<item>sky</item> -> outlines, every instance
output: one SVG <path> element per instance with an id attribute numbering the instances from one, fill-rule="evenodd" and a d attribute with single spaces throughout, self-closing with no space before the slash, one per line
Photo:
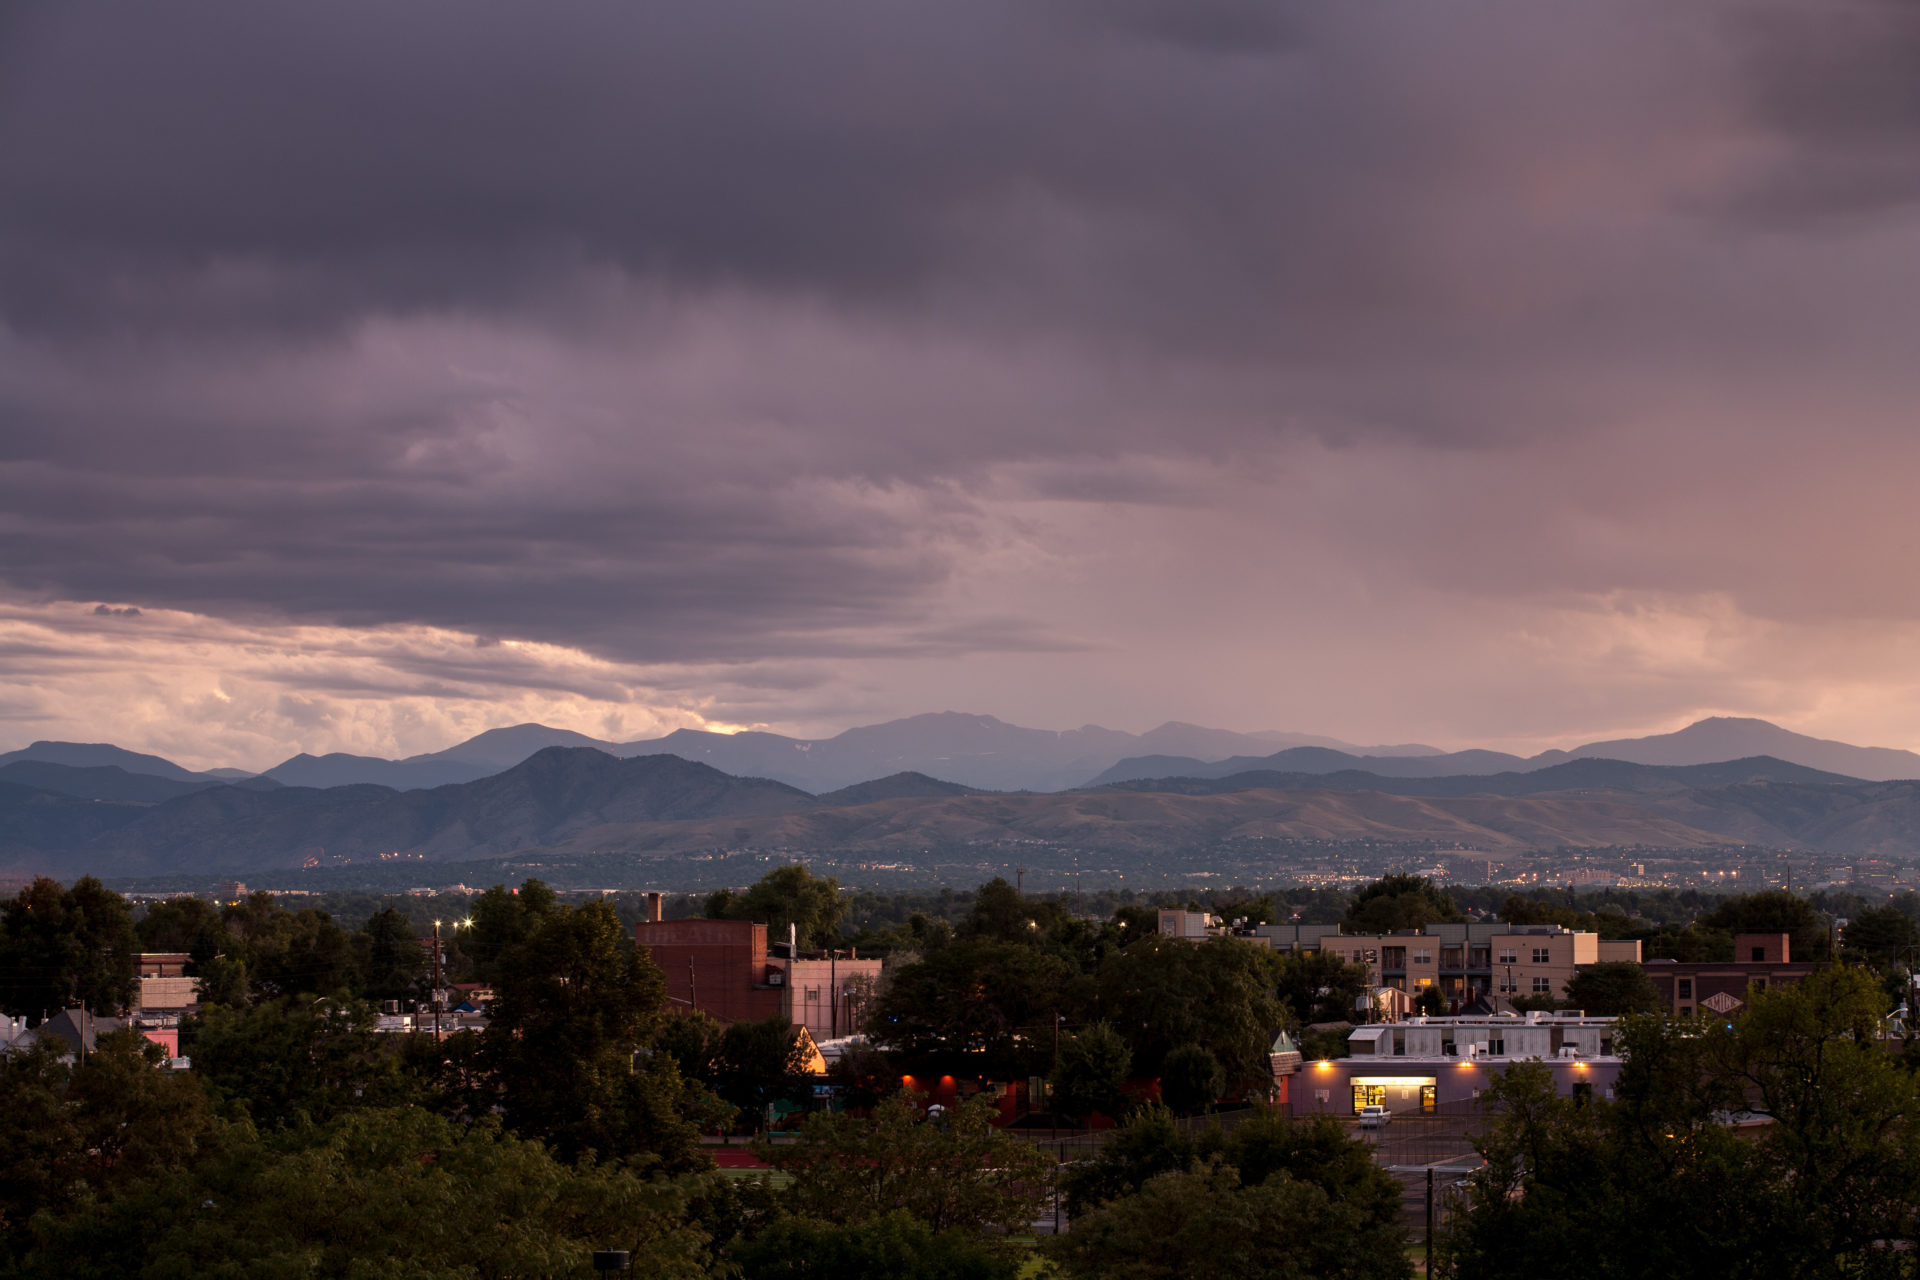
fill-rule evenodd
<path id="1" fill-rule="evenodd" d="M 529 719 L 626 740 L 690 725 L 816 734 L 928 710 L 970 710 L 1033 726 L 1144 729 L 1165 721 L 1527 751 L 1740 713 L 1859 743 L 1920 748 L 1920 502 L 1920 6 L 1893 0 L 1295 5 L 1269 0 L 879 0 L 679 5 L 414 3 L 77 5 L 49 2 L 0 8 L 0 750 L 40 738 L 116 742 L 199 766 L 265 767 L 299 750 L 407 755 Z"/>

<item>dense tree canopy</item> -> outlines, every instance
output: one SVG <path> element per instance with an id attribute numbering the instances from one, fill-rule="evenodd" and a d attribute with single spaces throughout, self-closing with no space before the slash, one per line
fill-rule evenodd
<path id="1" fill-rule="evenodd" d="M 933 1231 L 1024 1231 L 1036 1216 L 1051 1184 L 1053 1160 L 1030 1144 L 992 1127 L 993 1101 L 984 1094 L 964 1101 L 936 1120 L 922 1112 L 917 1097 L 902 1092 L 880 1103 L 870 1118 L 820 1112 L 809 1117 L 795 1145 L 761 1145 L 758 1152 L 769 1165 L 795 1176 L 788 1207 L 803 1216 L 833 1223 L 860 1223 L 904 1210 Z"/>
<path id="2" fill-rule="evenodd" d="M 1301 1122 L 1272 1111 L 1258 1111 L 1225 1136 L 1216 1128 L 1191 1136 L 1178 1128 L 1167 1108 L 1145 1108 L 1091 1161 L 1073 1167 L 1064 1179 L 1073 1230 L 1053 1242 L 1048 1252 L 1070 1277 L 1138 1277 L 1142 1280 L 1180 1280 L 1229 1274 L 1294 1278 L 1350 1277 L 1354 1280 L 1399 1280 L 1412 1274 L 1404 1250 L 1397 1185 L 1339 1125 L 1326 1117 Z"/>
<path id="3" fill-rule="evenodd" d="M 1264 1088 L 1271 1078 L 1267 1054 L 1274 1034 L 1286 1019 L 1275 993 L 1275 966 L 1272 952 L 1234 938 L 1212 939 L 1200 944 L 1157 936 L 1143 939 L 1108 958 L 1096 976 L 1096 1010 L 1119 1030 L 1133 1049 L 1136 1071 L 1157 1077 L 1168 1054 L 1183 1045 L 1198 1044 L 1210 1050 L 1226 1070 L 1230 1088 Z"/>
<path id="4" fill-rule="evenodd" d="M 838 925 L 846 909 L 836 879 L 815 877 L 802 865 L 780 866 L 740 893 L 721 889 L 707 900 L 706 913 L 709 917 L 756 921 L 768 925 L 769 941 L 785 941 L 791 924 L 800 948 L 826 947 L 838 944 Z"/>
<path id="5" fill-rule="evenodd" d="M 91 877 L 83 877 L 70 888 L 40 876 L 13 898 L 0 901 L 0 1013 L 26 1018 L 33 1025 L 76 1004 L 101 1015 L 116 1014 L 131 1001 L 136 985 L 138 940 L 127 902 Z"/>
<path id="6" fill-rule="evenodd" d="M 1590 1015 L 1604 1017 L 1653 1012 L 1662 1007 L 1658 990 L 1641 965 L 1623 961 L 1592 964 L 1581 969 L 1566 983 L 1566 1002 Z"/>
<path id="7" fill-rule="evenodd" d="M 1430 922 L 1463 920 L 1452 898 L 1426 877 L 1392 873 L 1360 889 L 1356 894 L 1343 923 L 1348 932 L 1380 934 L 1423 927 Z"/>

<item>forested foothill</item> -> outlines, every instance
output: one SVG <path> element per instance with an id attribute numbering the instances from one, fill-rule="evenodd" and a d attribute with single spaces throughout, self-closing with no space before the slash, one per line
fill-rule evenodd
<path id="1" fill-rule="evenodd" d="M 37 881 L 0 905 L 0 1011 L 30 1023 L 75 1004 L 108 1016 L 129 1004 L 139 953 L 185 953 L 204 1003 L 179 1026 L 184 1071 L 134 1031 L 109 1032 L 79 1056 L 51 1037 L 0 1054 L 0 1276 L 555 1276 L 587 1274 L 593 1249 L 629 1249 L 635 1270 L 659 1276 L 967 1278 L 1412 1275 L 1395 1183 L 1339 1123 L 1266 1108 L 1269 1048 L 1282 1030 L 1336 1053 L 1365 972 L 1330 956 L 1279 954 L 1237 938 L 1166 939 L 1143 895 L 1028 896 L 997 879 L 972 893 L 860 895 L 789 866 L 744 889 L 672 901 L 671 913 L 760 920 L 808 948 L 851 947 L 889 960 L 865 1031 L 832 1066 L 828 1107 L 785 1020 L 722 1024 L 674 1008 L 659 971 L 631 939 L 641 904 L 619 896 L 562 897 L 535 881 L 455 900 L 414 898 L 129 902 L 93 881 Z M 1779 931 L 1830 964 L 1803 985 L 1759 993 L 1739 1017 L 1704 1023 L 1655 1016 L 1628 966 L 1595 966 L 1577 998 L 1623 1012 L 1626 1066 L 1616 1100 L 1562 1100 L 1522 1063 L 1487 1098 L 1481 1169 L 1458 1190 L 1443 1228 L 1439 1264 L 1462 1276 L 1562 1274 L 1570 1257 L 1594 1275 L 1912 1275 L 1920 1204 L 1920 1052 L 1895 1016 L 1920 946 L 1913 895 L 1871 904 L 1790 895 L 1494 895 L 1391 876 L 1351 894 L 1221 892 L 1170 900 L 1235 921 L 1329 919 L 1372 931 L 1487 915 L 1641 938 L 1648 952 L 1719 959 L 1736 932 Z M 1043 1080 L 1052 1125 L 1118 1124 L 1058 1174 L 1053 1150 L 999 1124 L 990 1086 L 935 1111 L 900 1081 L 945 1076 L 980 1082 Z M 379 1006 L 427 997 L 433 920 L 440 919 L 442 978 L 490 992 L 485 1028 L 436 1037 L 381 1031 Z M 715 1169 L 716 1134 L 752 1149 L 771 1177 Z M 1073 1229 L 1037 1243 L 1031 1225 L 1056 1209 Z M 801 1112 L 777 1138 L 762 1131 L 776 1101 Z"/>

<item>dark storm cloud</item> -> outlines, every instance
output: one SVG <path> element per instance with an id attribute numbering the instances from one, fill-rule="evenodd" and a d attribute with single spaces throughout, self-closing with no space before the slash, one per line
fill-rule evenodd
<path id="1" fill-rule="evenodd" d="M 1755 207 L 1800 198 L 1888 200 L 1904 189 L 1899 119 L 1910 117 L 1912 28 L 1892 5 L 1803 43 L 1791 12 L 1727 7 L 1293 6 L 1249 2 L 913 4 L 11 6 L 0 43 L 0 574 L 32 595 L 363 625 L 416 621 L 657 661 L 1080 648 L 1073 626 L 939 612 L 941 589 L 1012 536 L 994 524 L 989 495 L 1205 508 L 1216 473 L 1244 473 L 1278 442 L 1391 436 L 1460 451 L 1587 435 L 1666 396 L 1673 374 L 1757 376 L 1815 342 L 1860 381 L 1909 359 L 1889 310 L 1821 293 L 1833 263 L 1701 253 L 1707 241 L 1745 255 Z M 1538 588 L 1563 569 L 1578 518 L 1465 576 L 1479 589 Z M 1716 176 L 1713 158 L 1755 136 L 1776 148 L 1759 169 Z M 1659 569 L 1662 587 L 1728 579 L 1719 564 Z M 1388 512 L 1369 515 L 1384 543 L 1412 534 Z M 1582 588 L 1618 582 L 1613 562 L 1583 570 Z"/>

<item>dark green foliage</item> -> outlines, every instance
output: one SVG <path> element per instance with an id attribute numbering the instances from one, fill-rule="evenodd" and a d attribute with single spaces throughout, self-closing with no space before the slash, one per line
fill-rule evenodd
<path id="1" fill-rule="evenodd" d="M 1770 890 L 1729 898 L 1697 921 L 1699 927 L 1732 935 L 1743 933 L 1783 933 L 1791 935 L 1791 952 L 1795 959 L 1808 960 L 1829 954 L 1829 936 L 1827 924 L 1809 901 L 1785 890 Z"/>
<path id="2" fill-rule="evenodd" d="M 348 992 L 358 978 L 348 934 L 324 911 L 308 907 L 294 914 L 279 907 L 270 893 L 254 892 L 245 901 L 225 908 L 222 914 L 232 939 L 223 954 L 243 962 L 254 997 L 334 995 Z"/>
<path id="3" fill-rule="evenodd" d="M 191 953 L 198 960 L 216 954 L 225 938 L 225 929 L 217 911 L 207 900 L 197 897 L 180 897 L 149 904 L 136 927 L 140 949 L 146 952 Z"/>
<path id="4" fill-rule="evenodd" d="M 580 908 L 559 908 L 537 914 L 524 940 L 497 955 L 495 994 L 480 1053 L 490 1097 L 474 1101 L 476 1112 L 489 1103 L 503 1108 L 507 1123 L 521 1134 L 546 1140 L 566 1160 L 593 1151 L 606 1158 L 651 1151 L 676 1168 L 698 1166 L 697 1131 L 685 1114 L 686 1090 L 675 1060 L 667 1054 L 639 1055 L 649 1045 L 665 999 L 664 979 L 643 951 L 637 951 L 610 905 L 596 901 Z"/>
<path id="5" fill-rule="evenodd" d="M 1235 939 L 1214 939 L 1198 944 L 1173 938 L 1146 937 L 1107 958 L 1096 976 L 1096 1009 L 1125 1037 L 1134 1051 L 1134 1068 L 1137 1074 L 1159 1076 L 1167 1054 L 1183 1045 L 1198 1044 L 1212 1051 L 1227 1071 L 1229 1090 L 1253 1089 L 1263 1094 L 1271 1082 L 1268 1047 L 1286 1017 L 1274 994 L 1275 958 L 1270 951 Z"/>
<path id="6" fill-rule="evenodd" d="M 905 1210 L 936 1233 L 958 1229 L 970 1234 L 1024 1232 L 1039 1211 L 1052 1179 L 1053 1160 L 1027 1142 L 993 1128 L 993 1100 L 984 1094 L 963 1101 L 940 1119 L 924 1116 L 914 1095 L 897 1093 L 876 1107 L 871 1119 L 824 1111 L 809 1115 L 796 1144 L 757 1144 L 758 1154 L 770 1165 L 796 1178 L 786 1195 L 787 1208 L 806 1218 L 853 1225 Z"/>
<path id="7" fill-rule="evenodd" d="M 1398 1222 L 1399 1187 L 1337 1123 L 1325 1117 L 1298 1122 L 1276 1112 L 1256 1112 L 1226 1137 L 1214 1128 L 1189 1138 L 1165 1108 L 1144 1108 L 1091 1162 L 1075 1166 L 1062 1178 L 1074 1224 L 1071 1232 L 1051 1242 L 1048 1252 L 1069 1276 L 1166 1278 L 1229 1275 L 1387 1280 L 1411 1275 Z"/>
<path id="8" fill-rule="evenodd" d="M 1075 975 L 1071 966 L 1059 958 L 1019 944 L 976 940 L 945 945 L 892 975 L 869 1015 L 869 1027 L 876 1040 L 901 1054 L 915 1071 L 937 1069 L 934 1074 L 984 1074 L 997 1078 L 1020 1078 L 1045 1071 L 1050 1063 L 1054 1016 L 1073 1007 L 1070 992 Z"/>
<path id="9" fill-rule="evenodd" d="M 709 917 L 754 921 L 767 924 L 769 941 L 785 941 L 791 924 L 802 949 L 839 945 L 838 924 L 846 908 L 836 880 L 815 878 L 805 867 L 797 864 L 776 868 L 743 892 L 718 891 L 707 900 L 706 913 Z"/>
<path id="10" fill-rule="evenodd" d="M 375 1033 L 375 1010 L 362 1002 L 286 997 L 243 1009 L 213 1007 L 184 1022 L 181 1048 L 210 1094 L 234 1115 L 249 1117 L 258 1127 L 271 1128 L 308 1121 L 326 1122 L 353 1108 L 401 1104 L 417 1095 L 419 1083 L 403 1072 L 400 1039 Z"/>
<path id="11" fill-rule="evenodd" d="M 686 1280 L 708 1276 L 702 1236 L 685 1224 L 686 1188 L 610 1166 L 569 1168 L 536 1143 L 517 1140 L 492 1121 L 458 1127 L 420 1110 L 355 1112 L 328 1126 L 296 1128 L 262 1138 L 242 1125 L 225 1129 L 216 1146 L 190 1168 L 155 1178 L 52 1224 L 20 1275 L 87 1279 L 132 1276 L 229 1279 L 275 1276 L 406 1277 L 410 1280 L 468 1280 L 472 1277 L 563 1277 L 589 1275 L 592 1249 L 632 1250 L 634 1275 Z"/>
<path id="12" fill-rule="evenodd" d="M 50 878 L 38 877 L 13 898 L 0 900 L 0 1011 L 36 1023 L 70 1006 L 81 1005 L 100 1015 L 115 1015 L 131 1002 L 137 987 L 137 936 L 126 902 L 91 876 L 81 878 L 69 890 Z"/>
<path id="13" fill-rule="evenodd" d="M 473 964 L 475 980 L 493 984 L 501 978 L 507 957 L 526 941 L 543 920 L 558 908 L 554 892 L 538 879 L 529 879 L 514 892 L 497 884 L 471 902 L 468 912 L 469 926 L 463 930 L 462 947 Z"/>
<path id="14" fill-rule="evenodd" d="M 1107 1023 L 1097 1022 L 1077 1033 L 1061 1036 L 1059 1061 L 1051 1076 L 1054 1112 L 1078 1122 L 1098 1112 L 1115 1120 L 1124 1116 L 1130 1102 L 1121 1085 L 1130 1077 L 1132 1054 L 1122 1037 Z"/>
<path id="15" fill-rule="evenodd" d="M 1349 933 L 1382 934 L 1400 930 L 1420 928 L 1431 922 L 1462 920 L 1453 899 L 1425 877 L 1394 873 L 1363 887 L 1356 894 L 1344 922 Z"/>
<path id="16" fill-rule="evenodd" d="M 854 1225 L 841 1225 L 808 1218 L 784 1217 L 730 1253 L 745 1280 L 1014 1280 L 1020 1273 L 1020 1263 L 1004 1251 L 955 1229 L 937 1234 L 908 1213 L 897 1211 Z"/>
<path id="17" fill-rule="evenodd" d="M 1446 1000 L 1437 987 L 1429 986 L 1418 990 L 1413 997 L 1412 1008 L 1415 1014 L 1427 1016 L 1438 1016 L 1446 1013 Z"/>
<path id="18" fill-rule="evenodd" d="M 1161 1096 L 1166 1105 L 1177 1115 L 1188 1116 L 1210 1109 L 1225 1092 L 1227 1073 L 1212 1051 L 1201 1045 L 1191 1044 L 1174 1048 L 1163 1060 L 1160 1079 Z"/>
<path id="19" fill-rule="evenodd" d="M 1641 965 L 1631 962 L 1602 962 L 1581 968 L 1568 982 L 1566 1003 L 1593 1016 L 1618 1016 L 1635 1013 L 1653 1013 L 1662 1007 L 1659 992 Z"/>
<path id="20" fill-rule="evenodd" d="M 402 1000 L 420 992 L 429 974 L 429 962 L 410 919 L 390 907 L 371 915 L 362 934 L 356 937 L 356 949 L 360 954 L 361 988 L 369 998 Z"/>
<path id="21" fill-rule="evenodd" d="M 78 1067 L 61 1063 L 59 1049 L 44 1044 L 0 1055 L 0 1212 L 0 1273 L 31 1246 L 30 1221 L 37 1212 L 57 1217 L 91 1200 L 116 1195 L 141 1181 L 184 1168 L 194 1159 L 212 1121 L 200 1088 L 192 1078 L 159 1070 L 160 1050 L 131 1031 L 100 1036 L 95 1050 Z"/>
<path id="22" fill-rule="evenodd" d="M 1848 956 L 1879 968 L 1887 968 L 1898 962 L 1910 970 L 1920 958 L 1920 928 L 1911 917 L 1897 906 L 1888 905 L 1861 911 L 1849 920 L 1843 936 L 1844 949 Z"/>
<path id="23" fill-rule="evenodd" d="M 1315 950 L 1281 953 L 1274 957 L 1274 988 L 1294 1026 L 1345 1021 L 1354 1017 L 1357 999 L 1368 991 L 1366 966 L 1351 964 L 1336 952 Z"/>
<path id="24" fill-rule="evenodd" d="M 719 1037 L 713 1060 L 713 1082 L 720 1097 L 756 1120 L 767 1106 L 778 1101 L 799 1102 L 805 1099 L 811 1091 L 811 1078 L 806 1074 L 807 1058 L 794 1024 L 784 1016 L 775 1015 L 765 1020 L 728 1024 Z"/>
<path id="25" fill-rule="evenodd" d="M 1157 1175 L 1135 1194 L 1076 1219 L 1072 1232 L 1045 1241 L 1046 1252 L 1067 1277 L 1095 1280 L 1212 1280 L 1223 1275 L 1249 1280 L 1409 1280 L 1413 1273 L 1399 1230 L 1370 1225 L 1353 1206 L 1331 1198 L 1317 1187 L 1282 1172 L 1255 1186 L 1245 1186 L 1233 1168 L 1215 1162 L 1199 1168 Z"/>

